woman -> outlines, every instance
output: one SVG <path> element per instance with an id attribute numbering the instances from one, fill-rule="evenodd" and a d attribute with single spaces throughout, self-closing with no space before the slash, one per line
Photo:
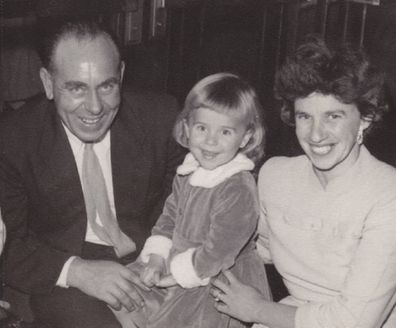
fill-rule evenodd
<path id="1" fill-rule="evenodd" d="M 383 114 L 386 108 L 381 103 L 382 78 L 371 66 L 363 53 L 347 47 L 333 52 L 321 40 L 313 39 L 299 47 L 294 55 L 289 58 L 278 74 L 276 89 L 284 104 L 282 112 L 283 118 L 294 123 L 298 140 L 305 154 L 296 158 L 276 157 L 267 161 L 261 169 L 259 177 L 259 190 L 262 214 L 259 229 L 258 249 L 266 262 L 272 261 L 281 275 L 290 295 L 279 304 L 267 301 L 251 287 L 243 285 L 228 272 L 229 285 L 216 280 L 212 294 L 218 301 L 216 309 L 245 321 L 257 323 L 273 328 L 289 327 L 304 328 L 358 328 L 396 327 L 395 322 L 389 316 L 396 301 L 396 169 L 374 158 L 363 144 L 364 139 Z"/>

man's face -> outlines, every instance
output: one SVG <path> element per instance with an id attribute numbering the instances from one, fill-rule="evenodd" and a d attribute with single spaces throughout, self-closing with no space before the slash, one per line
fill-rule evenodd
<path id="1" fill-rule="evenodd" d="M 119 56 L 113 43 L 107 38 L 100 36 L 91 40 L 78 40 L 72 37 L 62 39 L 56 47 L 53 57 L 53 71 L 49 72 L 44 68 L 39 72 L 43 82 L 47 97 L 55 101 L 57 111 L 63 122 L 71 132 L 83 142 L 95 142 L 103 138 L 110 127 L 118 111 L 120 103 L 120 90 L 123 72 L 125 64 L 119 62 Z"/>

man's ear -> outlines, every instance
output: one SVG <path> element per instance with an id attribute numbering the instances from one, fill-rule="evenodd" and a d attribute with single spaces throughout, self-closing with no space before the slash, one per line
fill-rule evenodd
<path id="1" fill-rule="evenodd" d="M 121 61 L 120 64 L 120 84 L 122 84 L 123 79 L 124 75 L 125 65 L 124 61 Z"/>
<path id="2" fill-rule="evenodd" d="M 40 77 L 44 87 L 47 98 L 51 100 L 53 99 L 53 90 L 54 86 L 53 85 L 53 81 L 51 75 L 48 71 L 48 70 L 43 67 L 40 70 Z"/>

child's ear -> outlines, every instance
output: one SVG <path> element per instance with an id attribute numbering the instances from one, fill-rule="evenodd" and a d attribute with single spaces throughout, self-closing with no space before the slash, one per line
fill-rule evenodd
<path id="1" fill-rule="evenodd" d="M 187 119 L 183 119 L 183 126 L 185 135 L 187 138 L 188 140 L 189 138 L 189 128 L 188 124 Z"/>
<path id="2" fill-rule="evenodd" d="M 244 148 L 248 143 L 252 137 L 253 135 L 253 131 L 251 130 L 247 130 L 245 133 L 245 134 L 241 142 L 240 148 Z"/>

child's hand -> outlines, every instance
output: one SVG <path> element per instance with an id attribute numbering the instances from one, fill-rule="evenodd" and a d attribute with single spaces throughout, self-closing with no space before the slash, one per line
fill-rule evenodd
<path id="1" fill-rule="evenodd" d="M 169 274 L 161 279 L 156 285 L 158 287 L 166 288 L 178 285 L 172 274 Z"/>
<path id="2" fill-rule="evenodd" d="M 155 254 L 151 254 L 150 257 L 149 261 L 141 273 L 140 276 L 141 281 L 148 287 L 152 287 L 157 284 L 158 284 L 161 278 L 165 271 L 165 260 L 160 256 Z"/>

